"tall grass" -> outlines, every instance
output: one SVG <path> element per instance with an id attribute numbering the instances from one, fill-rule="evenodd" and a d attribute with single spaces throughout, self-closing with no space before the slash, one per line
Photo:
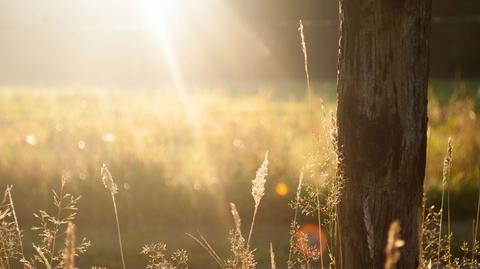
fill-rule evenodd
<path id="1" fill-rule="evenodd" d="M 230 206 L 235 229 L 230 232 L 229 239 L 231 247 L 232 257 L 225 260 L 222 260 L 218 254 L 203 236 L 199 233 L 198 237 L 188 234 L 195 241 L 206 250 L 219 266 L 224 269 L 251 269 L 256 268 L 257 263 L 255 260 L 253 253 L 250 249 L 250 241 L 252 237 L 256 217 L 260 203 L 265 193 L 265 188 L 266 178 L 268 174 L 268 152 L 266 152 L 264 159 L 257 171 L 255 177 L 252 181 L 251 195 L 252 195 L 254 202 L 254 210 L 246 242 L 241 230 L 241 218 L 234 203 L 230 203 Z M 272 256 L 272 267 L 274 263 L 274 257 Z M 272 254 L 274 250 L 271 250 L 271 256 Z"/>
<path id="2" fill-rule="evenodd" d="M 271 265 L 271 269 L 276 269 L 275 255 L 273 250 L 273 246 L 271 242 L 270 243 L 270 251 Z"/>
<path id="3" fill-rule="evenodd" d="M 299 177 L 297 189 L 294 202 L 293 201 L 292 207 L 294 211 L 293 219 L 290 226 L 290 233 L 289 248 L 287 264 L 287 268 L 289 269 L 293 267 L 293 263 L 292 258 L 294 252 L 295 240 L 295 236 L 299 228 L 299 226 L 297 222 L 298 214 L 299 216 L 300 201 L 300 197 L 302 188 L 303 178 L 303 171 L 301 171 Z"/>
<path id="4" fill-rule="evenodd" d="M 7 186 L 0 208 L 0 232 L 1 236 L 0 268 L 13 268 L 16 263 L 30 269 L 43 268 L 59 268 L 70 269 L 75 268 L 75 258 L 85 253 L 90 243 L 83 238 L 77 246 L 74 223 L 79 198 L 65 192 L 66 178 L 61 181 L 59 192 L 53 192 L 54 215 L 42 210 L 35 214 L 41 223 L 34 228 L 41 240 L 32 244 L 36 252 L 30 257 L 26 257 L 22 249 L 22 234 L 14 210 L 11 186 Z M 316 216 L 319 226 L 330 227 L 330 239 L 334 237 L 337 217 L 334 206 L 338 203 L 340 189 L 336 186 L 339 174 L 328 170 L 325 161 L 315 154 L 300 173 L 297 190 L 291 204 L 293 211 L 290 238 L 289 258 L 286 264 L 287 268 L 309 268 L 322 267 L 325 261 L 321 257 L 321 246 L 312 246 L 300 229 L 299 215 Z M 447 235 L 442 232 L 443 209 L 442 205 L 437 212 L 432 208 L 426 208 L 422 229 L 422 262 L 418 269 L 427 269 L 432 267 L 452 269 L 467 268 L 478 268 L 477 216 L 472 223 L 472 243 L 463 243 L 460 250 L 464 254 L 460 257 L 453 256 L 451 246 L 452 233 L 450 228 Z M 235 204 L 229 203 L 234 227 L 228 236 L 231 246 L 232 256 L 223 260 L 201 233 L 197 236 L 189 235 L 208 252 L 221 269 L 251 269 L 259 267 L 248 241 L 243 237 L 240 215 Z M 188 268 L 188 258 L 185 250 L 178 250 L 168 255 L 165 243 L 153 243 L 143 246 L 141 253 L 147 257 L 147 269 L 165 268 L 170 269 Z M 386 254 L 385 269 L 394 269 L 401 256 L 401 248 L 405 243 L 400 237 L 400 227 L 398 222 L 394 222 L 390 227 L 387 244 L 385 248 Z M 255 218 L 261 201 L 266 191 L 265 185 L 268 168 L 268 158 L 267 153 L 252 183 L 252 192 L 254 211 L 248 234 L 251 239 Z M 118 189 L 108 169 L 102 165 L 102 182 L 113 197 L 117 194 Z M 451 140 L 448 140 L 443 172 L 447 182 L 452 163 L 453 148 Z M 328 248 L 330 267 L 341 268 L 335 261 L 334 240 L 329 240 Z M 271 268 L 278 268 L 271 242 L 269 246 Z M 59 248 L 56 243 L 61 236 L 65 239 L 65 246 Z M 116 215 L 119 242 L 122 239 Z M 480 215 L 480 210 L 477 206 L 476 216 Z M 119 243 L 120 251 L 122 256 L 123 246 Z M 308 176 L 305 183 L 304 175 L 305 171 Z M 316 186 L 318 178 L 322 184 Z"/>
<path id="5" fill-rule="evenodd" d="M 307 88 L 308 104 L 310 108 L 310 111 L 312 108 L 312 101 L 313 95 L 310 83 L 310 79 L 308 65 L 308 57 L 306 43 L 305 41 L 304 28 L 302 21 L 303 20 L 299 20 L 299 27 L 298 29 L 300 33 L 301 45 L 302 51 L 304 58 L 304 68 L 306 79 L 307 84 Z"/>
<path id="6" fill-rule="evenodd" d="M 252 235 L 256 216 L 260 202 L 263 197 L 265 193 L 265 186 L 266 178 L 268 174 L 268 151 L 265 155 L 265 159 L 260 167 L 257 171 L 255 179 L 252 182 L 252 196 L 254 200 L 254 210 L 247 241 L 247 251 L 249 250 L 251 237 Z"/>
<path id="7" fill-rule="evenodd" d="M 438 241 L 440 242 L 442 238 L 442 231 L 443 221 L 444 209 L 445 191 L 448 187 L 448 179 L 450 172 L 452 161 L 452 154 L 453 150 L 452 149 L 451 138 L 448 139 L 447 153 L 444 160 L 443 174 L 442 185 L 442 193 L 440 209 L 439 214 L 440 212 L 438 235 Z M 447 252 L 450 253 L 450 236 L 451 232 L 450 225 L 450 203 L 448 203 L 448 210 L 447 215 L 448 223 L 447 246 Z M 438 246 L 437 257 L 437 268 L 439 268 L 441 260 L 442 245 L 439 242 Z M 450 266 L 450 256 L 448 253 L 448 262 Z M 449 197 L 447 201 L 450 201 Z"/>
<path id="8" fill-rule="evenodd" d="M 117 231 L 118 241 L 123 269 L 126 269 L 124 256 L 122 240 L 121 235 L 120 224 L 117 207 L 115 199 L 115 195 L 118 191 L 118 187 L 117 186 L 114 182 L 113 178 L 106 165 L 104 163 L 101 169 L 102 178 L 102 181 L 106 189 L 110 192 L 112 200 L 113 205 Z"/>

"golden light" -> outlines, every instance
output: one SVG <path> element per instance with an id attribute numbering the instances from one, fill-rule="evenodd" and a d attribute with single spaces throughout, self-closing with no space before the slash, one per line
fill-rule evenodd
<path id="1" fill-rule="evenodd" d="M 282 182 L 278 183 L 277 183 L 275 187 L 275 191 L 277 195 L 283 197 L 287 195 L 289 191 L 289 188 L 287 184 Z"/>

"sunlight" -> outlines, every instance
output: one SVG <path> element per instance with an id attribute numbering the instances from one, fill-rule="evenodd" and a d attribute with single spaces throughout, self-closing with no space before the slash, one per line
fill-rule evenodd
<path id="1" fill-rule="evenodd" d="M 274 51 L 279 47 L 272 44 L 272 36 L 266 33 L 267 22 L 247 17 L 244 10 L 237 9 L 237 4 L 228 1 L 214 0 L 140 0 L 136 1 L 118 0 L 91 0 L 73 1 L 45 0 L 40 3 L 10 0 L 0 1 L 1 33 L 5 41 L 0 46 L 0 55 L 6 63 L 0 75 L 9 79 L 37 81 L 50 85 L 51 83 L 93 86 L 101 88 L 132 88 L 142 86 L 149 87 L 163 85 L 171 82 L 179 88 L 179 95 L 184 96 L 185 84 L 209 82 L 218 79 L 222 81 L 260 78 L 262 74 L 280 74 L 286 66 L 279 63 Z M 37 46 L 29 47 L 32 42 Z"/>
<path id="2" fill-rule="evenodd" d="M 181 2 L 171 1 L 151 1 L 147 0 L 138 3 L 141 5 L 143 17 L 147 20 L 146 24 L 150 26 L 150 30 L 153 36 L 158 42 L 167 65 L 169 74 L 174 86 L 175 91 L 186 114 L 186 119 L 190 126 L 195 144 L 201 149 L 191 156 L 188 156 L 195 162 L 201 162 L 205 174 L 201 176 L 204 180 L 203 184 L 214 184 L 218 181 L 218 176 L 207 152 L 206 140 L 204 134 L 199 113 L 199 109 L 197 105 L 190 96 L 183 77 L 172 36 L 178 31 L 185 33 L 184 31 L 188 31 L 185 26 L 185 16 L 189 16 L 186 6 L 182 6 Z M 192 185 L 195 188 L 201 188 L 198 182 Z M 220 199 L 219 204 L 226 202 Z"/>
<path id="3" fill-rule="evenodd" d="M 148 20 L 147 25 L 151 25 L 154 37 L 158 40 L 170 74 L 170 77 L 175 85 L 175 89 L 180 100 L 186 110 L 188 118 L 193 122 L 196 115 L 195 108 L 187 94 L 180 68 L 178 64 L 171 37 L 170 31 L 172 31 L 167 22 L 175 19 L 174 15 L 181 15 L 174 12 L 178 12 L 179 3 L 175 1 L 163 1 L 159 2 L 155 1 L 147 0 L 144 1 L 139 1 L 139 5 L 141 5 L 143 17 Z M 177 30 L 175 27 L 173 30 Z"/>

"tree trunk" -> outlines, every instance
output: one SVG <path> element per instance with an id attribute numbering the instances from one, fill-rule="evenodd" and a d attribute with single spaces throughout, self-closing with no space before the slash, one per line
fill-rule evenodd
<path id="1" fill-rule="evenodd" d="M 340 29 L 338 72 L 338 111 L 339 145 L 342 159 L 339 167 L 344 176 L 344 187 L 339 208 L 339 248 L 337 252 L 337 267 L 347 269 L 384 268 L 387 235 L 390 224 L 395 220 L 400 220 L 402 238 L 406 241 L 397 268 L 418 269 L 420 248 L 419 232 L 422 213 L 421 209 L 426 156 L 427 100 L 431 0 L 340 0 Z"/>

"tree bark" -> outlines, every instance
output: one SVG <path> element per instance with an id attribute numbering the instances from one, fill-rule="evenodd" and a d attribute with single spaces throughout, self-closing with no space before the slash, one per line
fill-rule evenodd
<path id="1" fill-rule="evenodd" d="M 397 268 L 413 269 L 419 267 L 419 234 L 422 212 L 422 199 L 426 157 L 427 97 L 429 54 L 429 39 L 431 15 L 431 0 L 340 0 L 340 32 L 337 86 L 338 96 L 338 108 L 339 148 L 342 160 L 339 165 L 344 179 L 344 187 L 339 208 L 339 241 L 337 253 L 337 267 L 347 269 L 384 268 L 388 228 L 394 220 L 400 220 L 401 236 L 405 241 Z"/>

